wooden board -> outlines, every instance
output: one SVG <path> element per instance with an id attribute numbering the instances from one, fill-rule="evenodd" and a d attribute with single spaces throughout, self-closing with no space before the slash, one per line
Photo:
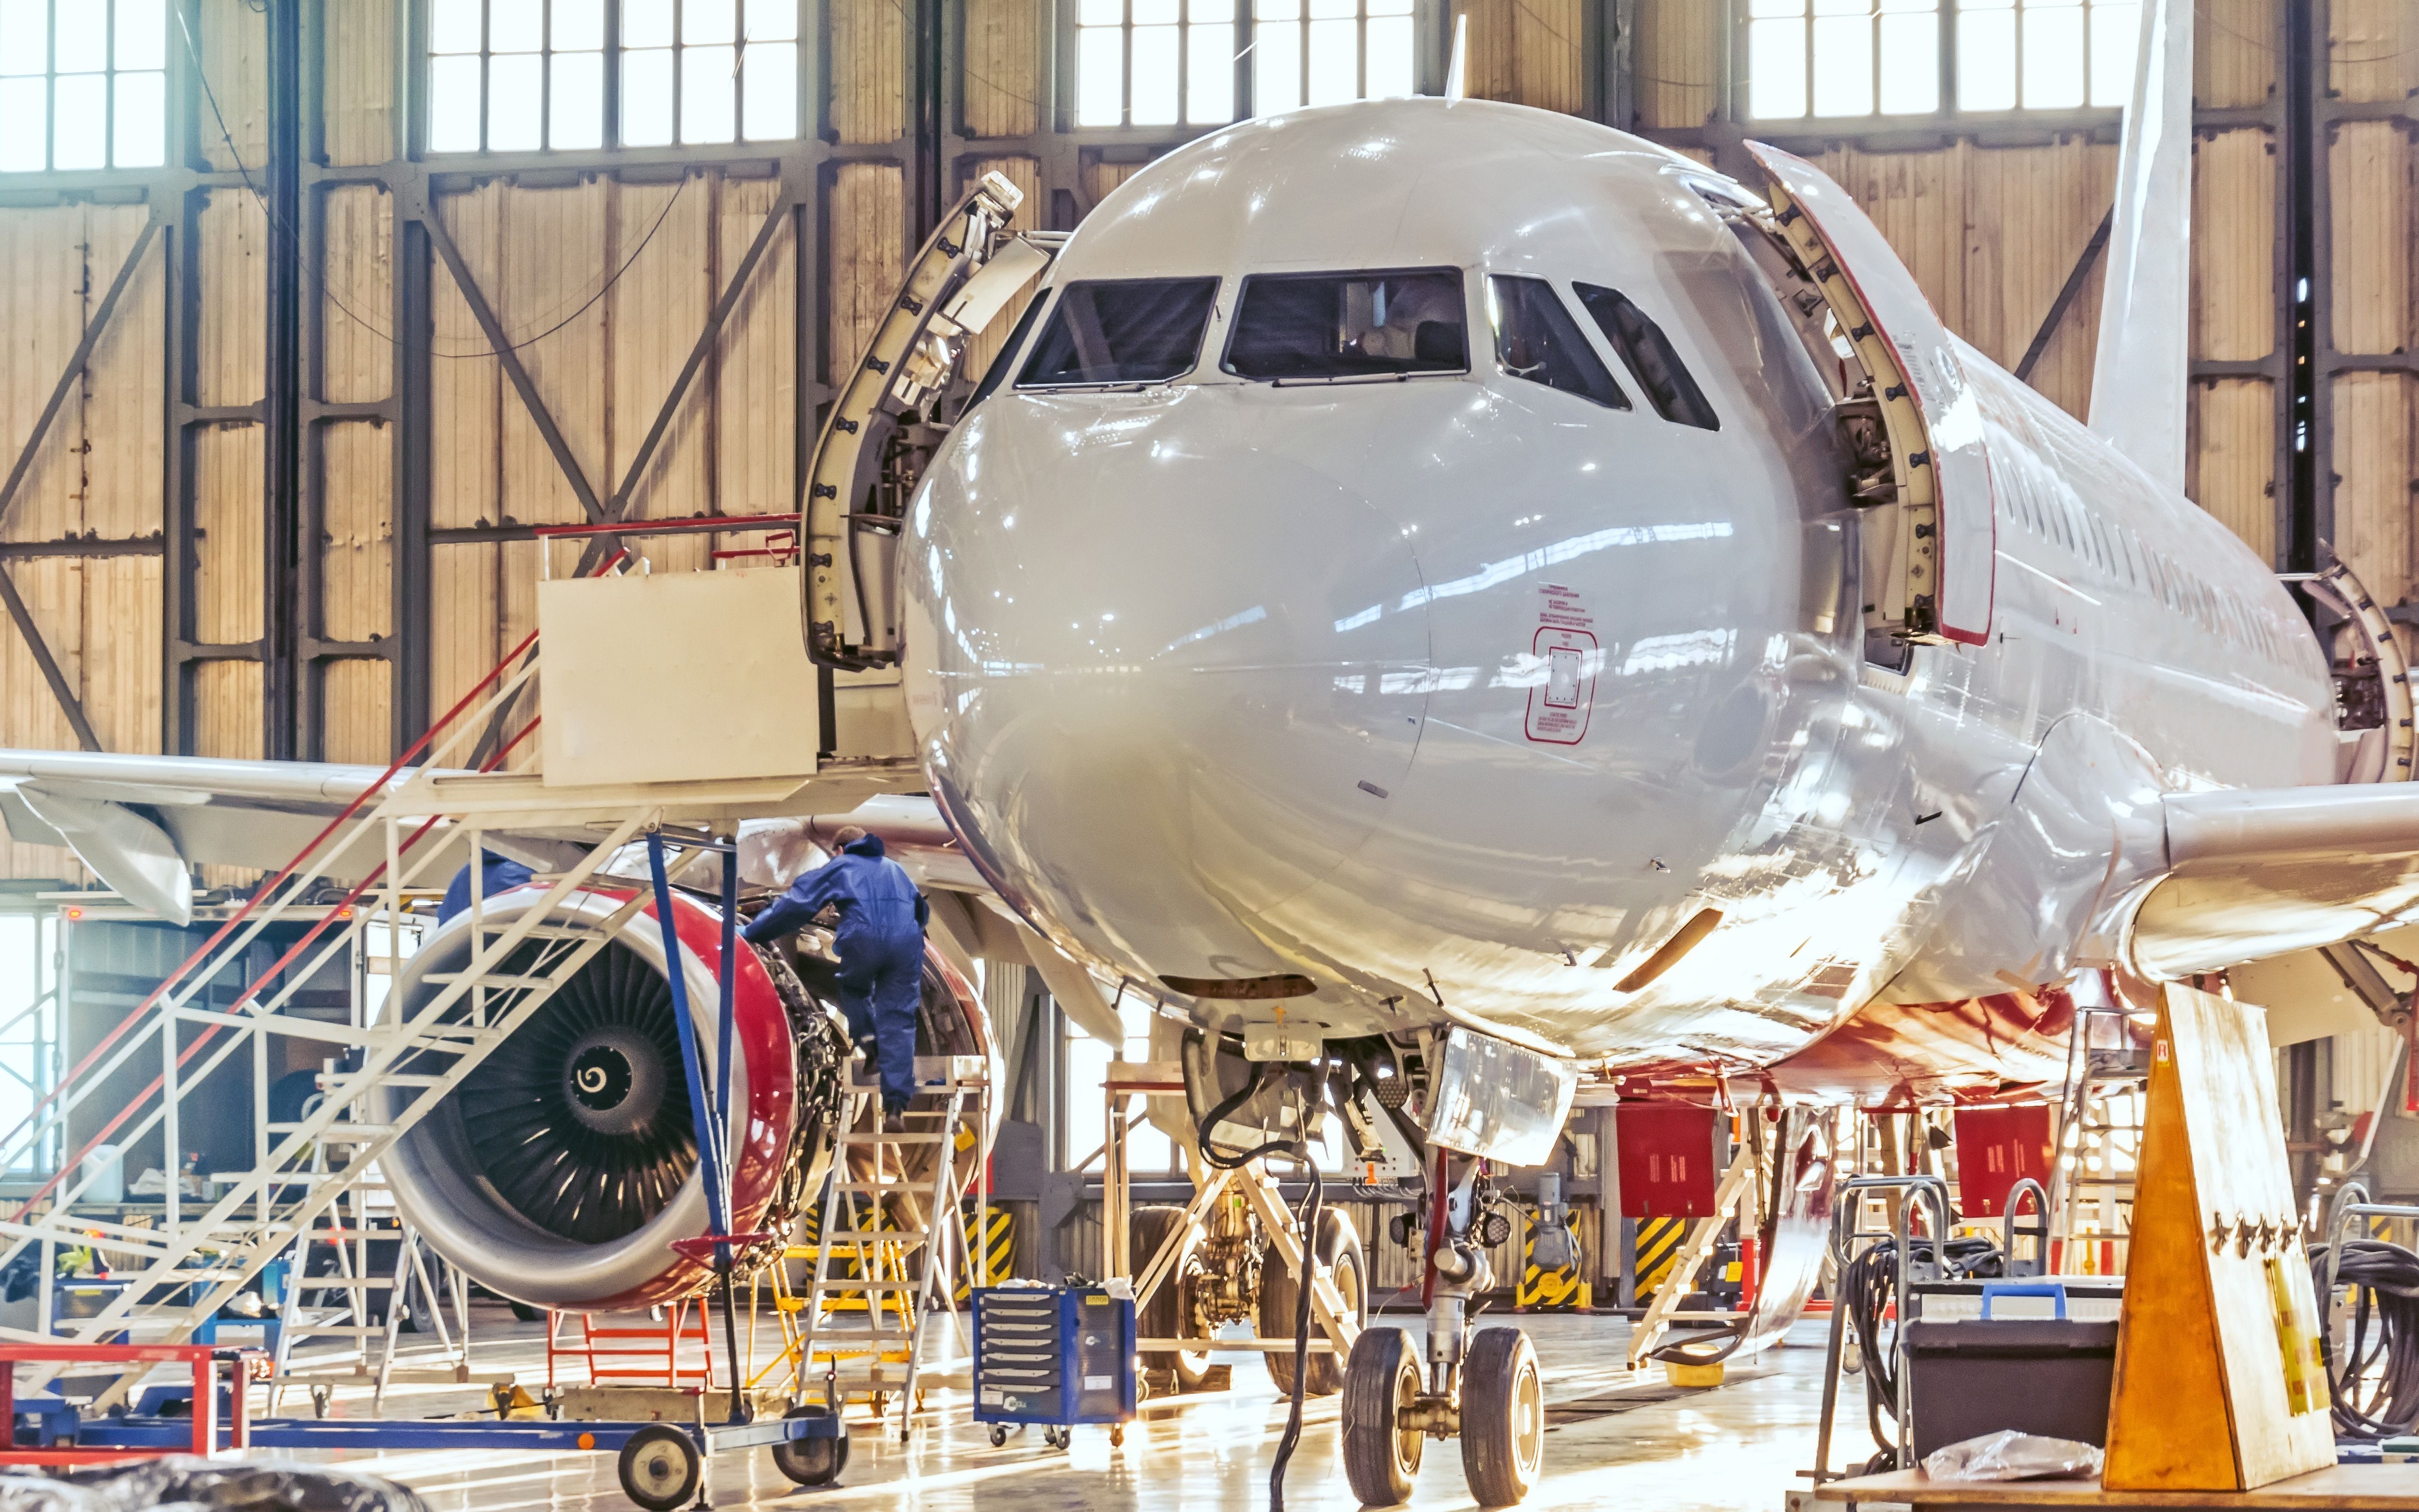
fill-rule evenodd
<path id="1" fill-rule="evenodd" d="M 2110 1489 L 2193 1492 L 2246 1490 L 2333 1465 L 2334 1448 L 2323 1378 L 2309 1380 L 2297 1399 L 2289 1380 L 2280 1311 L 2306 1322 L 2316 1318 L 2307 1255 L 2299 1233 L 2263 1017 L 2259 1010 L 2171 984 L 2155 1033 L 2133 1237 L 2132 1273 L 2122 1311 L 2104 1480 Z M 2240 1239 L 2243 1223 L 2267 1233 Z"/>
<path id="2" fill-rule="evenodd" d="M 1817 1489 L 1818 1501 L 1871 1504 L 1893 1503 L 1925 1506 L 2072 1506 L 2235 1509 L 2342 1509 L 2347 1512 L 2409 1508 L 2419 1504 L 2419 1465 L 2331 1466 L 2242 1493 L 2109 1490 L 2097 1481 L 1962 1482 L 1934 1481 L 1916 1471 L 1835 1480 Z"/>

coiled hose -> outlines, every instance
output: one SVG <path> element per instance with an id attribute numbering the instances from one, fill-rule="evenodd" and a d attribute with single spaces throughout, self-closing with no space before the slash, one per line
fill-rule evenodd
<path id="1" fill-rule="evenodd" d="M 2419 1254 L 2397 1244 L 2375 1240 L 2351 1240 L 2343 1244 L 2335 1283 L 2351 1288 L 2348 1346 L 2339 1367 L 2332 1340 L 2323 1330 L 2319 1343 L 2327 1370 L 2336 1437 L 2373 1441 L 2410 1433 L 2419 1422 Z M 2323 1294 L 2326 1286 L 2329 1245 L 2311 1250 L 2314 1289 Z"/>
<path id="2" fill-rule="evenodd" d="M 1898 1399 L 1896 1340 L 1903 1320 L 1889 1317 L 1897 1288 L 1897 1240 L 1891 1239 L 1872 1245 L 1841 1269 L 1836 1306 L 1845 1308 L 1857 1343 L 1866 1390 L 1869 1427 L 1881 1452 L 1874 1465 L 1895 1454 L 1895 1435 L 1885 1427 L 1886 1416 L 1894 1427 Z M 1910 1241 L 1910 1259 L 1930 1264 L 1938 1256 L 1947 1279 L 1999 1278 L 2004 1273 L 2004 1256 L 1997 1244 L 1984 1237 L 1952 1239 L 1939 1248 L 1932 1239 L 1918 1238 Z"/>

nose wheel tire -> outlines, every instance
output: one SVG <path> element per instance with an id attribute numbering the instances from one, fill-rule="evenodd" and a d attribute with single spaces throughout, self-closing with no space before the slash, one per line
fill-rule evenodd
<path id="1" fill-rule="evenodd" d="M 844 1428 L 839 1435 L 794 1440 L 772 1445 L 769 1452 L 776 1467 L 793 1483 L 806 1487 L 821 1487 L 834 1483 L 846 1468 L 850 1454 L 850 1440 Z M 784 1417 L 825 1416 L 826 1407 L 803 1404 L 791 1409 Z"/>
<path id="2" fill-rule="evenodd" d="M 647 1512 L 672 1512 L 694 1499 L 701 1474 L 701 1456 L 692 1440 L 680 1429 L 658 1424 L 640 1428 L 626 1441 L 619 1456 L 616 1473 L 624 1495 Z"/>
<path id="3" fill-rule="evenodd" d="M 1419 1356 L 1406 1330 L 1377 1326 L 1361 1332 L 1345 1368 L 1341 1410 L 1343 1453 L 1349 1488 L 1363 1506 L 1392 1506 L 1408 1500 L 1423 1458 L 1425 1434 L 1397 1428 L 1399 1412 L 1422 1391 L 1423 1378 Z"/>
<path id="4" fill-rule="evenodd" d="M 1463 1365 L 1460 1415 L 1462 1458 L 1470 1494 L 1483 1506 L 1508 1506 L 1521 1502 L 1540 1478 L 1545 1427 L 1542 1384 L 1533 1347 L 1523 1332 L 1511 1326 L 1478 1331 Z"/>

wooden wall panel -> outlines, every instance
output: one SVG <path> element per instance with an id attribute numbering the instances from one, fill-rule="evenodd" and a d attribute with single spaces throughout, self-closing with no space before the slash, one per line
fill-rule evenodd
<path id="1" fill-rule="evenodd" d="M 2266 357 L 2274 347 L 2276 332 L 2275 226 L 2272 216 L 2243 213 L 2244 206 L 2276 204 L 2278 162 L 2273 140 L 2265 130 L 2250 129 L 2216 133 L 2195 144 L 2192 240 L 2192 352 L 2195 357 L 2214 361 L 2250 361 Z"/>
<path id="2" fill-rule="evenodd" d="M 899 0 L 830 0 L 826 13 L 829 18 L 830 126 L 841 145 L 881 145 L 897 141 L 907 130 L 906 69 L 908 39 L 905 9 Z"/>
<path id="3" fill-rule="evenodd" d="M 2419 7 L 2407 0 L 2331 0 L 2325 10 L 2329 23 L 2329 89 L 2347 100 L 2362 101 L 2401 100 L 2419 91 Z"/>
<path id="4" fill-rule="evenodd" d="M 239 644 L 257 640 L 263 634 L 263 580 L 265 549 L 261 431 L 258 425 L 245 424 L 206 427 L 193 438 L 194 536 L 193 639 L 208 644 Z"/>
<path id="5" fill-rule="evenodd" d="M 383 163 L 397 155 L 395 146 L 398 39 L 402 11 L 389 0 L 322 0 L 322 45 L 324 147 L 329 162 L 339 165 Z"/>
<path id="6" fill-rule="evenodd" d="M 1723 44 L 1724 7 L 1701 0 L 1638 0 L 1632 54 L 1635 70 L 1638 122 L 1641 128 L 1695 129 L 1712 122 L 1719 109 L 1725 54 Z"/>
<path id="7" fill-rule="evenodd" d="M 2398 121 L 2343 122 L 2328 152 L 2332 241 L 2331 276 L 2333 346 L 2345 353 L 2380 354 L 2408 350 L 2413 342 L 2411 237 L 2413 233 L 2412 147 L 2406 124 Z"/>
<path id="8" fill-rule="evenodd" d="M 1453 14 L 1469 18 L 1466 82 L 1470 97 L 1510 101 L 1575 114 L 1584 108 L 1581 0 L 1458 0 Z"/>
<path id="9" fill-rule="evenodd" d="M 320 453 L 326 489 L 320 545 L 323 594 L 321 633 L 327 639 L 355 642 L 381 639 L 393 633 L 392 594 L 394 560 L 392 498 L 393 426 L 356 420 L 321 427 Z"/>
<path id="10" fill-rule="evenodd" d="M 2286 0 L 2197 0 L 2195 48 L 2195 102 L 2209 109 L 2257 107 L 2272 96 L 2277 82 L 2276 40 L 2279 10 Z"/>
<path id="11" fill-rule="evenodd" d="M 1960 332 L 2011 371 L 2020 363 L 2103 216 L 2114 193 L 2115 150 L 2073 139 L 2044 147 L 1971 149 L 1965 176 L 1968 213 Z M 2078 417 L 2088 413 L 2104 257 L 2064 314 L 2029 378 L 2036 389 Z"/>
<path id="12" fill-rule="evenodd" d="M 1095 207 L 1147 164 L 1138 162 L 1086 161 L 1084 165 L 1084 191 Z"/>
<path id="13" fill-rule="evenodd" d="M 901 170 L 886 163 L 845 163 L 839 168 L 830 188 L 826 215 L 829 242 L 827 301 L 829 325 L 824 380 L 836 383 L 852 369 L 887 307 L 903 270 L 903 183 Z"/>
<path id="14" fill-rule="evenodd" d="M 2414 455 L 2412 408 L 2419 381 L 2404 373 L 2350 373 L 2336 376 L 2332 385 L 2334 548 L 2380 604 L 2393 605 L 2410 601 L 2414 582 L 2412 530 L 2413 479 L 2419 476 L 2419 455 Z"/>
<path id="15" fill-rule="evenodd" d="M 198 44 L 208 86 L 208 97 L 193 101 L 202 153 L 210 166 L 225 172 L 242 166 L 256 171 L 266 162 L 266 64 L 267 60 L 266 8 L 244 0 L 201 0 Z M 184 54 L 184 36 L 171 16 L 167 42 L 173 55 Z M 192 66 L 190 56 L 176 56 L 171 66 Z"/>
<path id="16" fill-rule="evenodd" d="M 375 402 L 387 398 L 392 389 L 394 359 L 393 287 L 393 195 L 379 185 L 343 185 L 328 191 L 322 202 L 323 272 L 316 282 L 323 334 L 325 370 L 321 378 L 322 395 L 331 402 Z"/>
<path id="17" fill-rule="evenodd" d="M 655 227 L 654 239 L 607 294 L 604 309 L 612 336 L 602 440 L 603 466 L 595 475 L 600 495 L 610 495 L 628 468 L 709 315 L 722 277 L 722 240 L 715 234 L 719 183 L 715 177 L 693 176 L 681 184 L 624 184 L 616 195 L 616 222 L 623 228 Z M 715 385 L 693 386 L 636 485 L 629 512 L 633 517 L 668 517 L 713 512 L 706 466 L 717 408 Z M 689 536 L 647 539 L 638 548 L 659 569 L 692 570 L 703 565 L 710 537 Z"/>
<path id="18" fill-rule="evenodd" d="M 797 216 L 788 215 L 784 228 L 778 230 L 724 328 L 715 367 L 700 378 L 720 413 L 714 439 L 708 495 L 722 514 L 745 516 L 783 513 L 796 509 L 798 385 L 809 376 L 797 372 Z M 725 185 L 716 224 L 722 269 L 734 270 L 781 192 L 774 180 L 743 180 Z M 718 539 L 719 546 L 758 545 L 759 540 Z M 693 405 L 706 399 L 702 391 L 690 398 Z"/>
<path id="19" fill-rule="evenodd" d="M 973 137 L 1030 135 L 1042 131 L 1041 64 L 1051 8 L 1043 0 L 963 0 L 963 133 Z"/>
<path id="20" fill-rule="evenodd" d="M 323 759 L 330 762 L 381 765 L 393 759 L 391 712 L 393 675 L 386 660 L 371 658 L 347 658 L 330 662 L 322 672 Z"/>
<path id="21" fill-rule="evenodd" d="M 264 392 L 267 219 L 261 203 L 249 190 L 230 189 L 210 192 L 197 218 L 200 318 L 195 355 L 195 401 L 205 407 L 258 404 Z"/>
<path id="22" fill-rule="evenodd" d="M 2276 560 L 2275 402 L 2273 384 L 2263 378 L 2227 378 L 2196 381 L 2189 387 L 2185 492 L 2245 541 L 2265 561 Z"/>

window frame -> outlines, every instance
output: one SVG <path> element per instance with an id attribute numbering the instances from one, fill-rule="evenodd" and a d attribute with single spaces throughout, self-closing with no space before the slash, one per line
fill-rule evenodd
<path id="1" fill-rule="evenodd" d="M 1009 388 L 1020 393 L 1094 393 L 1114 390 L 1139 390 L 1176 384 L 1198 372 L 1211 330 L 1221 319 L 1219 297 L 1223 290 L 1224 275 L 1212 273 L 1106 279 L 1077 279 L 1045 290 L 1052 308 L 1024 341 L 1029 349 Z M 1183 366 L 1163 378 L 1051 382 L 1029 382 L 1027 371 L 1041 353 L 1041 342 L 1055 323 L 1069 293 L 1088 286 L 1205 282 L 1210 285 L 1210 303 Z"/>
<path id="2" fill-rule="evenodd" d="M 100 69 L 62 72 L 57 64 L 58 12 L 79 0 L 44 0 L 44 66 L 40 71 L 7 75 L 11 81 L 40 80 L 43 85 L 42 166 L 0 169 L 0 186 L 25 186 L 39 181 L 123 181 L 155 177 L 178 167 L 183 157 L 184 134 L 181 129 L 184 84 L 191 68 L 177 29 L 179 0 L 161 0 L 162 60 L 159 69 L 120 68 L 117 61 L 119 40 L 115 4 L 101 0 L 106 64 Z M 103 81 L 100 164 L 59 166 L 58 85 L 61 79 L 97 77 Z M 145 163 L 118 163 L 118 86 L 121 76 L 156 74 L 161 80 L 161 131 L 156 156 Z"/>
<path id="3" fill-rule="evenodd" d="M 820 24 L 821 8 L 814 0 L 795 0 L 797 18 L 794 39 L 764 39 L 769 45 L 794 47 L 792 131 L 783 136 L 747 137 L 745 69 L 732 77 L 731 136 L 723 141 L 683 141 L 684 54 L 691 47 L 733 46 L 744 58 L 747 0 L 734 0 L 733 43 L 688 43 L 681 34 L 681 0 L 670 0 L 674 11 L 673 39 L 666 48 L 630 48 L 623 41 L 624 0 L 602 0 L 601 89 L 598 140 L 594 146 L 553 147 L 553 0 L 480 0 L 482 43 L 476 54 L 439 54 L 433 50 L 436 0 L 409 0 L 410 157 L 450 165 L 504 162 L 574 162 L 581 160 L 722 160 L 780 151 L 811 141 L 821 129 L 822 100 L 813 76 L 820 67 L 819 47 L 809 28 Z M 491 146 L 493 13 L 500 4 L 544 4 L 541 49 L 531 56 L 540 58 L 539 146 L 498 147 Z M 480 68 L 478 147 L 436 147 L 429 140 L 435 90 L 433 64 L 440 56 L 478 58 Z M 624 61 L 631 53 L 667 52 L 670 59 L 670 142 L 631 144 L 625 137 Z M 591 50 L 574 49 L 565 55 L 579 55 Z"/>
<path id="4" fill-rule="evenodd" d="M 1228 121 L 1195 126 L 1182 121 L 1184 98 L 1190 87 L 1190 37 L 1184 36 L 1179 52 L 1179 121 L 1155 125 L 1080 125 L 1080 88 L 1078 57 L 1080 0 L 1056 0 L 1053 23 L 1063 65 L 1049 95 L 1045 119 L 1055 121 L 1056 134 L 1077 137 L 1088 143 L 1176 144 L 1258 118 L 1256 58 L 1257 20 L 1254 0 L 1236 0 L 1235 26 L 1238 54 L 1235 64 L 1234 114 Z M 1414 0 L 1410 17 L 1413 39 L 1412 94 L 1432 95 L 1441 90 L 1447 44 L 1441 0 Z M 1130 6 L 1124 30 L 1121 120 L 1132 121 L 1131 35 L 1132 30 Z M 1366 1 L 1356 7 L 1359 77 L 1364 89 L 1368 76 Z M 1190 33 L 1190 19 L 1179 21 L 1179 33 Z M 1272 23 L 1279 25 L 1302 25 L 1298 21 Z"/>
<path id="5" fill-rule="evenodd" d="M 2104 0 L 2081 0 L 2072 8 L 2083 16 L 2084 48 L 2079 65 L 2084 82 L 2084 100 L 2076 105 L 2027 106 L 2023 104 L 2022 16 L 2033 0 L 2013 0 L 2010 8 L 1991 13 L 2017 15 L 2018 37 L 2014 73 L 2017 103 L 2010 108 L 1967 109 L 1960 100 L 1960 22 L 1964 12 L 1964 0 L 1937 0 L 1935 102 L 1928 112 L 1885 112 L 1881 110 L 1881 27 L 1873 26 L 1872 62 L 1875 109 L 1865 114 L 1828 116 L 1815 113 L 1815 64 L 1812 27 L 1817 19 L 1810 2 L 1802 17 L 1755 18 L 1749 0 L 1728 0 L 1731 23 L 1737 29 L 1731 80 L 1732 120 L 1766 133 L 1819 132 L 1828 136 L 1873 130 L 1970 129 L 1976 124 L 2072 122 L 2096 126 L 2119 121 L 2124 106 L 2090 104 L 2092 15 Z M 1804 110 L 1795 116 L 1764 116 L 1753 112 L 1752 26 L 1759 21 L 1795 21 L 1805 30 Z M 2110 4 L 2149 4 L 2152 0 L 2105 0 Z M 1887 12 L 1872 13 L 1875 22 Z"/>
<path id="6" fill-rule="evenodd" d="M 1636 406 L 1589 333 L 1593 319 L 1584 309 L 1574 312 L 1571 298 L 1548 277 L 1533 272 L 1506 272 L 1488 270 L 1484 271 L 1487 332 L 1494 376 L 1538 386 L 1611 413 L 1635 413 Z M 1575 355 L 1595 365 L 1611 397 L 1606 399 L 1513 369 L 1506 364 L 1503 357 L 1504 327 L 1498 323 L 1497 284 L 1534 285 L 1566 324 Z"/>
<path id="7" fill-rule="evenodd" d="M 1469 270 L 1453 264 L 1352 269 L 1250 272 L 1240 278 L 1231 306 L 1221 317 L 1225 328 L 1217 363 L 1219 375 L 1250 383 L 1302 386 L 1400 381 L 1426 378 L 1467 378 L 1476 370 L 1471 352 L 1472 333 L 1480 323 L 1473 320 Z M 1439 276 L 1450 274 L 1460 286 L 1463 316 L 1463 363 L 1458 368 L 1329 376 L 1292 376 L 1253 377 L 1237 372 L 1233 367 L 1234 347 L 1240 334 L 1243 302 L 1254 281 L 1301 281 L 1316 279 L 1379 279 L 1401 276 Z"/>

